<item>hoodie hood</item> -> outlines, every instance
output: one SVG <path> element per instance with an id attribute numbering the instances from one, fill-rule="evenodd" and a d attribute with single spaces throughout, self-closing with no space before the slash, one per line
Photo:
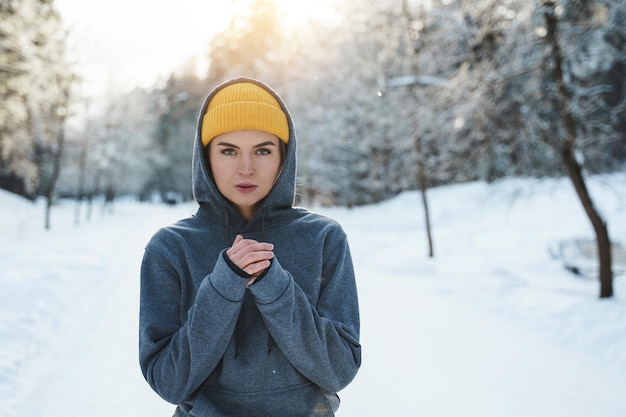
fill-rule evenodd
<path id="1" fill-rule="evenodd" d="M 200 204 L 198 215 L 212 223 L 225 226 L 230 230 L 238 232 L 266 227 L 278 220 L 286 210 L 293 206 L 295 195 L 296 157 L 296 136 L 292 118 L 282 98 L 271 88 L 259 80 L 246 77 L 239 77 L 225 82 L 214 88 L 207 96 L 200 111 L 197 123 L 194 143 L 192 165 L 192 183 L 194 199 Z M 262 203 L 254 217 L 248 223 L 237 211 L 220 193 L 213 178 L 202 142 L 202 125 L 203 117 L 211 100 L 219 90 L 229 85 L 243 82 L 249 82 L 254 83 L 266 90 L 276 98 L 287 118 L 289 129 L 289 138 L 287 149 L 279 175 L 271 191 Z"/>

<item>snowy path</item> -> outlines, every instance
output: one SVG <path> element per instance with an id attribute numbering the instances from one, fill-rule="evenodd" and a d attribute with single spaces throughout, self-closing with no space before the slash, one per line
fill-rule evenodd
<path id="1" fill-rule="evenodd" d="M 431 284 L 414 280 L 393 280 L 388 277 L 370 275 L 361 279 L 364 362 L 356 381 L 344 391 L 340 417 L 408 417 L 412 416 L 515 417 L 593 416 L 612 417 L 623 416 L 626 409 L 626 376 L 605 362 L 554 346 L 534 335 L 512 327 L 497 317 L 491 317 L 454 302 Z"/>
<path id="2" fill-rule="evenodd" d="M 338 209 L 332 213 L 347 229 L 357 270 L 362 320 L 363 365 L 357 379 L 341 395 L 343 402 L 339 415 L 345 417 L 569 417 L 578 416 L 623 417 L 626 413 L 626 367 L 623 359 L 623 333 L 626 329 L 624 297 L 603 303 L 589 296 L 596 294 L 598 284 L 593 280 L 576 282 L 556 264 L 545 261 L 545 246 L 539 245 L 543 236 L 558 236 L 557 230 L 569 230 L 574 221 L 542 200 L 539 204 L 548 214 L 544 217 L 535 215 L 522 202 L 512 208 L 520 207 L 521 217 L 509 207 L 481 213 L 485 200 L 494 199 L 492 190 L 468 190 L 467 196 L 460 190 L 439 201 L 431 194 L 431 203 L 435 208 L 435 241 L 440 249 L 435 259 L 427 259 L 421 213 L 407 208 L 419 206 L 419 194 L 401 196 L 392 204 L 382 203 L 377 208 L 367 207 L 358 212 Z M 549 189 L 547 202 L 563 208 L 554 189 Z M 626 288 L 623 279 L 615 281 L 617 294 L 622 294 Z"/>
<path id="3" fill-rule="evenodd" d="M 156 228 L 187 214 L 187 209 L 178 212 L 162 207 L 149 207 L 143 214 L 135 207 L 133 211 L 125 212 L 128 208 L 121 204 L 113 217 L 96 220 L 94 224 L 82 225 L 74 241 L 77 246 L 103 242 L 97 251 L 102 261 L 100 279 L 109 282 L 99 282 L 94 290 L 87 294 L 88 298 L 70 308 L 65 314 L 82 323 L 67 331 L 68 340 L 56 355 L 55 363 L 41 361 L 51 369 L 44 369 L 35 391 L 38 397 L 36 401 L 28 401 L 23 404 L 19 415 L 44 417 L 123 416 L 171 416 L 175 407 L 161 400 L 149 387 L 143 378 L 139 369 L 137 351 L 137 331 L 139 288 L 139 267 L 145 244 Z M 55 247 L 56 251 L 63 252 L 69 248 Z M 123 217 L 124 221 L 120 223 L 118 217 Z M 81 244 L 75 241 L 85 239 Z"/>
<path id="4" fill-rule="evenodd" d="M 515 329 L 496 317 L 491 317 L 455 302 L 432 281 L 390 275 L 377 267 L 382 262 L 364 256 L 369 243 L 356 241 L 352 246 L 358 268 L 363 327 L 364 364 L 355 382 L 341 394 L 343 401 L 338 417 L 476 416 L 537 417 L 592 415 L 605 417 L 622 416 L 626 406 L 624 391 L 626 376 L 588 357 L 561 349 L 519 329 Z M 106 416 L 127 417 L 170 416 L 174 407 L 159 399 L 150 389 L 141 376 L 137 360 L 138 268 L 144 245 L 159 219 L 146 218 L 141 230 L 107 248 L 110 261 L 105 275 L 113 279 L 111 288 L 91 295 L 90 304 L 97 321 L 85 330 L 84 338 L 72 338 L 72 352 L 63 358 L 65 371 L 58 374 L 56 368 L 41 388 L 42 399 L 25 404 L 23 416 L 56 417 Z"/>
<path id="5" fill-rule="evenodd" d="M 59 383 L 53 385 L 53 389 L 46 392 L 46 400 L 37 404 L 38 410 L 30 415 L 75 417 L 88 416 L 170 416 L 174 407 L 161 401 L 150 389 L 141 375 L 138 364 L 137 347 L 137 327 L 139 290 L 138 279 L 138 265 L 143 253 L 142 248 L 145 243 L 131 239 L 125 241 L 121 240 L 120 257 L 112 265 L 112 275 L 115 279 L 111 293 L 95 295 L 92 307 L 102 313 L 97 321 L 86 331 L 84 340 L 80 341 L 82 346 L 74 348 L 77 354 L 71 366 L 66 369 L 67 373 Z M 72 407 L 67 408 L 67 402 L 76 402 Z"/>
<path id="6" fill-rule="evenodd" d="M 573 278 L 545 256 L 545 243 L 578 224 L 575 211 L 562 212 L 571 192 L 559 194 L 552 189 L 513 206 L 507 197 L 500 203 L 492 188 L 477 185 L 432 193 L 439 257 L 428 260 L 416 240 L 422 238 L 420 213 L 410 208 L 418 206 L 419 195 L 410 193 L 391 202 L 354 210 L 334 209 L 327 212 L 343 224 L 348 234 L 357 272 L 362 320 L 363 366 L 355 381 L 343 393 L 338 417 L 623 417 L 626 411 L 626 276 L 616 279 L 616 299 L 598 302 L 596 281 Z M 53 214 L 54 230 L 46 234 L 38 224 L 40 213 L 18 203 L 14 212 L 0 203 L 0 218 L 13 220 L 0 224 L 0 360 L 0 417 L 170 417 L 174 408 L 152 392 L 140 373 L 137 356 L 137 330 L 140 263 L 144 245 L 157 228 L 193 212 L 194 206 L 164 207 L 120 202 L 113 216 L 95 216 L 92 222 L 73 227 L 73 207 L 58 207 Z M 626 236 L 626 200 L 612 200 L 607 193 L 602 201 L 616 236 Z M 483 212 L 484 201 L 489 198 L 490 213 Z M 541 206 L 544 216 L 537 216 L 533 206 Z"/>

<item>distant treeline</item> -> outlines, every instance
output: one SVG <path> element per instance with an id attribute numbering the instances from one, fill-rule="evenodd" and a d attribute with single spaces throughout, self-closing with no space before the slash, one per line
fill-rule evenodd
<path id="1" fill-rule="evenodd" d="M 488 0 L 433 1 L 387 0 L 378 1 L 348 0 L 336 6 L 337 23 L 314 21 L 299 27 L 284 21 L 272 0 L 256 0 L 208 45 L 210 65 L 206 73 L 198 75 L 193 64 L 171 75 L 166 82 L 149 90 L 139 89 L 87 106 L 89 98 L 71 94 L 80 74 L 73 74 L 64 53 L 66 36 L 53 1 L 0 2 L 0 169 L 0 187 L 31 198 L 41 195 L 89 198 L 99 193 L 130 194 L 146 199 L 161 195 L 164 200 L 191 198 L 191 148 L 199 109 L 205 95 L 218 81 L 244 74 L 264 80 L 283 95 L 295 118 L 298 137 L 298 192 L 302 202 L 332 205 L 361 205 L 386 199 L 404 190 L 472 180 L 493 181 L 506 176 L 555 176 L 568 174 L 563 153 L 571 153 L 586 174 L 625 169 L 626 156 L 625 62 L 626 38 L 626 3 L 621 0 L 564 1 Z"/>

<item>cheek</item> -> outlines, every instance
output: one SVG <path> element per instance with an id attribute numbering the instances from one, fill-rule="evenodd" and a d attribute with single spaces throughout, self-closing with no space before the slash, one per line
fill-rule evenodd
<path id="1" fill-rule="evenodd" d="M 209 167 L 211 171 L 213 178 L 215 182 L 218 186 L 223 182 L 227 175 L 227 166 L 218 158 L 209 158 Z"/>
<path id="2" fill-rule="evenodd" d="M 265 170 L 266 176 L 271 179 L 274 180 L 276 179 L 279 173 L 280 169 L 280 161 L 277 161 L 267 166 Z"/>

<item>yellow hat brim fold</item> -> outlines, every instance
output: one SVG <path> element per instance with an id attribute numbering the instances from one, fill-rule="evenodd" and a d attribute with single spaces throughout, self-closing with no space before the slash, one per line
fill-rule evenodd
<path id="1" fill-rule="evenodd" d="M 289 142 L 289 127 L 287 117 L 277 100 L 272 94 L 257 84 L 251 83 L 240 83 L 227 86 L 215 94 L 211 101 L 203 118 L 201 136 L 203 146 L 207 146 L 212 139 L 221 134 L 242 130 L 259 130 L 273 134 L 285 143 Z"/>

